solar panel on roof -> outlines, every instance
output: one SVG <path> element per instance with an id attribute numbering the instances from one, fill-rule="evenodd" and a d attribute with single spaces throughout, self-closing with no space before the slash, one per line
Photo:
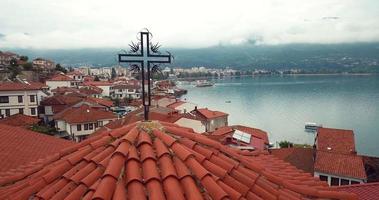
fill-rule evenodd
<path id="1" fill-rule="evenodd" d="M 234 135 L 233 133 L 232 137 L 238 140 L 246 143 L 250 143 L 251 139 L 251 135 L 247 133 L 237 130 L 235 130 Z"/>

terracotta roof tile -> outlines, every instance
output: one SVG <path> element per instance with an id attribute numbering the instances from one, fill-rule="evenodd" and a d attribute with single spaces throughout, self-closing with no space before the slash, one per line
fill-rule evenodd
<path id="1" fill-rule="evenodd" d="M 46 81 L 73 81 L 75 80 L 70 77 L 64 74 L 57 74 L 55 75 L 51 78 Z"/>
<path id="2" fill-rule="evenodd" d="M 279 149 L 270 149 L 271 154 L 281 159 L 306 172 L 313 174 L 314 168 L 314 159 L 313 161 L 314 152 L 313 148 L 281 148 Z"/>
<path id="3" fill-rule="evenodd" d="M 15 114 L 3 119 L 0 119 L 0 124 L 3 124 L 12 126 L 29 127 L 33 125 L 38 124 L 40 121 L 41 120 L 37 118 L 32 116 L 29 116 L 21 114 Z"/>
<path id="4" fill-rule="evenodd" d="M 213 111 L 206 108 L 202 108 L 200 109 L 195 109 L 194 111 L 201 114 L 201 115 L 207 119 L 212 119 L 220 117 L 226 116 L 229 114 L 218 111 Z"/>
<path id="5" fill-rule="evenodd" d="M 32 82 L 28 84 L 24 83 L 14 82 L 0 82 L 0 91 L 17 91 L 34 90 L 43 90 L 41 89 L 48 87 L 44 84 L 36 82 Z"/>
<path id="6" fill-rule="evenodd" d="M 166 106 L 169 108 L 175 109 L 179 106 L 184 104 L 186 103 L 182 101 L 179 101 L 175 102 Z"/>
<path id="7" fill-rule="evenodd" d="M 246 155 L 242 151 L 225 146 L 206 137 L 189 131 L 174 124 L 154 122 L 139 122 L 95 136 L 59 153 L 59 157 L 46 161 L 44 165 L 34 171 L 17 176 L 9 175 L 0 177 L 0 199 L 16 199 L 32 197 L 46 199 L 64 198 L 85 199 L 115 199 L 119 198 L 144 199 L 246 199 L 254 198 L 271 199 L 299 199 L 303 197 L 307 199 L 315 199 L 319 198 L 330 199 L 357 199 L 355 195 L 344 192 L 337 192 L 320 181 L 315 180 L 311 175 L 302 172 L 289 164 L 266 153 L 261 153 L 257 155 Z M 187 140 L 194 141 L 194 145 L 189 142 L 182 143 Z"/>
<path id="8" fill-rule="evenodd" d="M 0 124 L 0 177 L 9 170 L 14 169 L 11 173 L 13 175 L 17 174 L 22 169 L 20 168 L 25 168 L 31 171 L 33 170 L 28 164 L 32 162 L 32 164 L 40 164 L 43 162 L 40 159 L 52 154 L 59 152 L 62 148 L 70 146 L 74 144 L 73 142 L 61 139 L 56 138 L 24 129 L 25 128 L 16 127 Z"/>
<path id="9" fill-rule="evenodd" d="M 77 123 L 92 122 L 100 120 L 108 119 L 112 120 L 117 119 L 117 116 L 111 112 L 93 108 L 85 104 L 84 104 L 79 107 L 71 107 L 59 113 L 54 116 L 54 119 L 59 120 L 63 120 L 69 123 Z"/>
<path id="10" fill-rule="evenodd" d="M 352 130 L 335 129 L 329 128 L 319 128 L 317 131 L 317 140 L 316 142 L 317 150 L 322 151 L 326 151 L 331 152 L 348 154 L 352 153 L 356 153 L 354 137 L 354 134 Z"/>
<path id="11" fill-rule="evenodd" d="M 331 152 L 317 151 L 314 167 L 314 171 L 343 176 L 353 178 L 363 179 L 367 179 L 362 157 L 354 154 L 340 154 Z"/>
<path id="12" fill-rule="evenodd" d="M 340 191 L 351 192 L 356 194 L 359 196 L 359 200 L 374 200 L 378 199 L 379 195 L 379 183 L 368 183 L 364 184 L 358 184 L 346 186 L 335 187 L 336 190 Z"/>

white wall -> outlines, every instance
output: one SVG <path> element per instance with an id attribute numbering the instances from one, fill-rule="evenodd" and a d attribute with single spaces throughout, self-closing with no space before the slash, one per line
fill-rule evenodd
<path id="1" fill-rule="evenodd" d="M 182 118 L 180 119 L 173 124 L 176 124 L 184 127 L 191 128 L 196 132 L 198 133 L 202 133 L 205 132 L 206 129 L 204 123 L 203 125 L 201 121 L 186 118 Z"/>
<path id="2" fill-rule="evenodd" d="M 41 99 L 41 93 L 37 90 L 29 90 L 25 91 L 0 91 L 0 96 L 8 96 L 9 100 L 9 103 L 0 103 L 0 107 L 1 113 L 5 115 L 5 110 L 8 109 L 10 110 L 10 115 L 13 115 L 19 113 L 19 109 L 22 108 L 24 109 L 24 114 L 26 115 L 33 116 L 38 116 L 38 110 L 37 108 Z M 32 95 L 36 96 L 35 97 L 35 101 L 33 102 L 30 101 L 30 96 Z M 22 96 L 23 100 L 20 104 L 18 101 L 18 96 Z M 33 115 L 31 113 L 31 109 L 34 108 L 35 110 L 35 114 Z"/>
<path id="3" fill-rule="evenodd" d="M 355 181 L 361 183 L 365 183 L 367 180 L 358 179 L 354 178 L 346 177 L 334 175 L 318 172 L 315 171 L 314 173 L 314 177 L 318 177 L 318 179 L 320 175 L 327 176 L 328 178 L 327 182 L 330 187 L 331 185 L 331 181 L 332 177 L 340 179 L 339 180 L 339 185 L 341 185 L 341 179 L 344 179 L 349 180 L 349 184 L 351 184 L 351 181 Z"/>
<path id="4" fill-rule="evenodd" d="M 58 88 L 56 87 L 74 87 L 72 86 L 71 86 L 71 82 L 69 81 L 46 81 L 46 85 L 50 87 L 48 88 L 51 90 Z"/>

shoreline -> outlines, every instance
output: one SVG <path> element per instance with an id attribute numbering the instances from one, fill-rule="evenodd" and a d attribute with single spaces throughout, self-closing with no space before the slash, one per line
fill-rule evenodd
<path id="1" fill-rule="evenodd" d="M 375 76 L 379 75 L 379 73 L 319 73 L 303 73 L 301 74 L 266 74 L 246 75 L 242 75 L 238 76 L 232 75 L 234 76 L 213 77 L 206 76 L 198 77 L 193 77 L 179 78 L 174 79 L 176 80 L 191 80 L 210 79 L 216 79 L 235 78 L 253 77 L 266 76 L 279 76 L 277 77 L 284 76 Z"/>

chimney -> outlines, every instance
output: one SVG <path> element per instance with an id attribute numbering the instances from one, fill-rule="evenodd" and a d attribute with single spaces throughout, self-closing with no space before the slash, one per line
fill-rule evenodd
<path id="1" fill-rule="evenodd" d="M 197 107 L 196 105 L 194 110 L 197 111 Z"/>

